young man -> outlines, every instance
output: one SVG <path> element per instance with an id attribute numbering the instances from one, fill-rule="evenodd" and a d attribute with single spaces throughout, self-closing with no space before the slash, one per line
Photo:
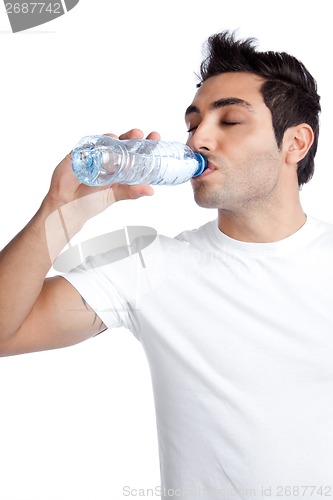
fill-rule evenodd
<path id="1" fill-rule="evenodd" d="M 152 194 L 148 186 L 114 186 L 101 189 L 81 186 L 72 174 L 70 156 L 66 157 L 55 170 L 49 191 L 35 217 L 1 253 L 1 354 L 6 355 L 67 346 L 88 338 L 107 328 L 126 326 L 140 340 L 148 358 L 152 376 L 157 418 L 163 496 L 188 500 L 272 497 L 315 498 L 333 495 L 333 321 L 330 309 L 333 292 L 333 227 L 304 214 L 299 197 L 299 187 L 312 177 L 317 146 L 319 103 L 315 81 L 301 63 L 288 54 L 256 51 L 252 40 L 238 41 L 227 32 L 209 38 L 209 53 L 201 67 L 201 82 L 193 101 L 186 111 L 190 146 L 208 159 L 208 169 L 192 182 L 196 202 L 202 206 L 219 210 L 217 219 L 194 231 L 186 231 L 175 239 L 160 237 L 127 258 L 112 263 L 108 253 L 90 259 L 64 277 L 44 279 L 53 259 L 84 222 L 117 200 Z M 120 138 L 141 137 L 141 132 L 134 130 Z M 158 139 L 157 132 L 147 138 Z"/>

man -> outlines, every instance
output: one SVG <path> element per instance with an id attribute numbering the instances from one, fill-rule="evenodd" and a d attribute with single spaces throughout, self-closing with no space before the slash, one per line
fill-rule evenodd
<path id="1" fill-rule="evenodd" d="M 3 250 L 1 257 L 1 354 L 6 355 L 67 346 L 91 337 L 107 328 L 126 326 L 139 339 L 146 353 L 151 370 L 157 417 L 163 496 L 190 500 L 270 497 L 315 498 L 333 495 L 333 321 L 330 309 L 333 292 L 333 231 L 331 226 L 303 214 L 298 188 L 312 177 L 318 138 L 319 99 L 314 79 L 300 62 L 285 53 L 257 52 L 251 39 L 240 42 L 226 32 L 210 37 L 208 44 L 209 52 L 201 67 L 201 81 L 193 101 L 186 111 L 186 120 L 189 131 L 188 145 L 208 158 L 208 169 L 191 182 L 198 205 L 219 210 L 217 219 L 194 231 L 186 231 L 175 239 L 160 237 L 128 258 L 111 263 L 108 253 L 90 259 L 64 277 L 44 279 L 52 259 L 88 219 L 119 199 L 132 199 L 152 193 L 149 186 L 115 186 L 103 188 L 90 188 L 79 184 L 72 174 L 70 156 L 66 157 L 55 170 L 49 191 L 36 215 L 23 231 Z M 119 138 L 142 137 L 141 132 L 134 130 Z M 158 139 L 155 131 L 147 138 Z"/>

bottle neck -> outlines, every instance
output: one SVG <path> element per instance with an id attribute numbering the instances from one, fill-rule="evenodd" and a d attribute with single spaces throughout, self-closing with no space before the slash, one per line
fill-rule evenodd
<path id="1" fill-rule="evenodd" d="M 193 177 L 196 177 L 200 175 L 207 167 L 207 159 L 204 157 L 199 153 L 195 152 L 195 156 L 198 162 L 198 168 Z"/>

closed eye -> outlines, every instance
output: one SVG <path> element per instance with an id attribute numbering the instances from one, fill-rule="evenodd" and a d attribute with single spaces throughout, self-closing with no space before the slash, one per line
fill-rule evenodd
<path id="1" fill-rule="evenodd" d="M 224 121 L 223 122 L 222 120 L 221 125 L 228 126 L 234 126 L 240 124 L 240 122 Z M 190 133 L 196 129 L 198 127 L 196 126 L 190 128 L 186 131 L 189 133 Z"/>
<path id="2" fill-rule="evenodd" d="M 190 128 L 186 131 L 189 133 L 196 129 L 198 127 L 193 127 L 191 128 Z"/>
<path id="3" fill-rule="evenodd" d="M 240 122 L 239 122 L 224 121 L 220 123 L 223 125 L 232 126 L 240 124 Z"/>

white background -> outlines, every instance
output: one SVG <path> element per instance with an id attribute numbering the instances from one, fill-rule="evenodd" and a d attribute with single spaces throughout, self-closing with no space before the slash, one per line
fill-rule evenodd
<path id="1" fill-rule="evenodd" d="M 82 136 L 107 132 L 120 133 L 136 126 L 146 133 L 156 129 L 168 140 L 186 141 L 186 132 L 182 114 L 193 98 L 203 42 L 210 34 L 225 29 L 238 29 L 239 36 L 255 36 L 261 49 L 287 51 L 301 59 L 316 78 L 322 98 L 321 136 L 314 179 L 301 191 L 305 212 L 333 223 L 331 139 L 331 118 L 333 111 L 331 93 L 332 61 L 331 18 L 328 2 L 281 0 L 271 5 L 267 0 L 199 1 L 194 0 L 140 1 L 81 0 L 73 10 L 56 20 L 22 33 L 12 34 L 2 3 L 0 12 L 1 116 L 0 198 L 1 218 L 0 249 L 28 222 L 38 208 L 47 190 L 53 169 Z M 148 366 L 139 343 L 126 329 L 107 332 L 88 342 L 66 349 L 0 359 L 0 500 L 122 500 L 124 485 L 132 488 L 132 499 L 142 489 L 154 488 L 160 484 L 154 410 Z M 191 186 L 156 187 L 154 197 L 117 204 L 88 224 L 79 236 L 82 240 L 130 224 L 152 226 L 162 233 L 172 236 L 187 228 L 195 227 L 215 217 L 215 212 L 198 208 L 192 200 Z"/>

